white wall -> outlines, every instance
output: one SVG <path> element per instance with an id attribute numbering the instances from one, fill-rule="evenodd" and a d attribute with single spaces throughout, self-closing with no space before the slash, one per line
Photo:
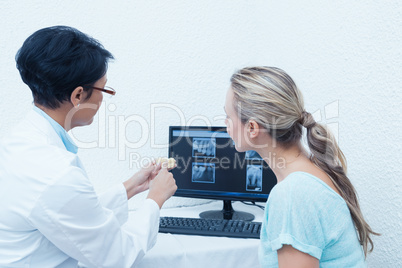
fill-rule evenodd
<path id="1" fill-rule="evenodd" d="M 96 148 L 82 148 L 79 153 L 97 190 L 101 191 L 129 177 L 138 169 L 130 159 L 138 153 L 140 157 L 165 156 L 168 148 L 156 148 L 150 144 L 167 144 L 167 126 L 183 123 L 224 125 L 222 118 L 225 92 L 229 85 L 230 75 L 236 70 L 247 65 L 262 65 L 277 66 L 287 71 L 296 81 L 304 94 L 307 110 L 314 113 L 316 118 L 331 125 L 348 160 L 350 177 L 359 194 L 362 210 L 373 229 L 383 235 L 374 238 L 375 250 L 368 258 L 369 267 L 395 267 L 401 265 L 402 239 L 401 143 L 402 27 L 402 3 L 398 1 L 296 1 L 230 1 L 55 1 L 0 1 L 0 115 L 0 137 L 6 135 L 8 130 L 29 111 L 32 100 L 29 89 L 23 84 L 15 67 L 14 54 L 30 34 L 43 27 L 54 25 L 70 25 L 100 40 L 117 58 L 109 67 L 109 85 L 116 88 L 117 95 L 105 103 L 96 120 L 91 126 L 73 130 L 72 134 L 81 142 L 98 142 Z M 201 201 L 173 198 L 165 205 L 170 206 L 194 204 Z M 134 143 L 145 138 L 145 144 L 138 149 L 119 147 L 125 139 Z M 163 104 L 171 106 L 155 109 L 155 120 L 151 121 L 151 105 Z M 146 125 L 150 133 L 142 133 L 140 122 Z M 134 208 L 143 195 L 131 201 L 130 206 Z M 151 140 L 151 128 L 156 136 Z"/>

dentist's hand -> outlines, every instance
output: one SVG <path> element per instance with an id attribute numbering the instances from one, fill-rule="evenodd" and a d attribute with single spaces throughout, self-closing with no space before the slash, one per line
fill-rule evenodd
<path id="1" fill-rule="evenodd" d="M 150 182 L 156 177 L 161 170 L 163 164 L 161 163 L 157 163 L 153 160 L 152 162 L 145 166 L 141 168 L 141 170 L 136 173 L 129 179 L 123 183 L 126 189 L 128 199 L 139 193 L 149 189 Z M 172 168 L 167 170 L 170 170 L 176 167 L 176 163 Z"/>
<path id="2" fill-rule="evenodd" d="M 154 179 L 150 181 L 149 186 L 149 191 L 147 199 L 148 198 L 149 198 L 155 201 L 159 206 L 161 208 L 165 201 L 167 200 L 176 192 L 177 188 L 176 182 L 174 178 L 173 177 L 172 173 L 168 172 L 167 167 L 166 169 L 165 167 L 160 170 L 158 174 Z"/>
<path id="3" fill-rule="evenodd" d="M 168 167 L 167 171 L 169 171 L 177 167 L 176 162 L 174 158 L 164 159 L 166 158 L 159 158 L 157 161 L 153 160 L 150 165 L 143 167 L 138 173 L 136 177 L 138 190 L 141 192 L 147 190 L 149 187 L 150 182 L 156 177 L 162 168 L 164 168 Z"/>

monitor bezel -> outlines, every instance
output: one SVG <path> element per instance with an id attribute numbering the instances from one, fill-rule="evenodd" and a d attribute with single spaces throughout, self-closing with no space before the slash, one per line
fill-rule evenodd
<path id="1" fill-rule="evenodd" d="M 173 196 L 181 197 L 194 198 L 207 199 L 222 200 L 243 201 L 266 202 L 268 198 L 269 194 L 242 193 L 236 192 L 220 192 L 214 191 L 196 190 L 182 189 L 178 189 Z M 223 132 L 222 130 L 226 131 L 226 126 L 169 126 L 169 143 L 168 154 L 171 158 L 171 146 L 173 139 L 173 130 L 200 130 L 219 131 Z"/>

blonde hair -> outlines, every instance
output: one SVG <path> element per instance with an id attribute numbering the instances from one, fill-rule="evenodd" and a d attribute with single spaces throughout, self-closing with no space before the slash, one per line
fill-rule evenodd
<path id="1" fill-rule="evenodd" d="M 284 147 L 289 147 L 299 142 L 302 136 L 302 127 L 307 128 L 307 142 L 311 153 L 310 160 L 327 174 L 347 204 L 359 236 L 359 241 L 363 248 L 365 256 L 374 249 L 370 234 L 379 235 L 373 231 L 364 219 L 360 208 L 355 189 L 346 174 L 347 170 L 346 160 L 331 132 L 325 126 L 314 121 L 312 115 L 304 110 L 304 103 L 302 95 L 291 77 L 282 70 L 274 67 L 248 67 L 240 70 L 231 76 L 231 87 L 234 93 L 235 108 L 243 124 L 252 118 L 265 129 L 267 130 L 271 137 Z M 370 250 L 367 249 L 370 243 Z"/>

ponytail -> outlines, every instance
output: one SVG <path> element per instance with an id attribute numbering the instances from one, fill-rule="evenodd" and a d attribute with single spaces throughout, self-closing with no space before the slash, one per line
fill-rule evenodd
<path id="1" fill-rule="evenodd" d="M 310 160 L 327 174 L 337 189 L 349 208 L 353 221 L 359 236 L 359 241 L 363 248 L 366 257 L 368 252 L 372 252 L 374 247 L 370 235 L 380 235 L 372 230 L 365 220 L 362 214 L 357 197 L 356 191 L 346 174 L 347 170 L 346 160 L 335 139 L 327 127 L 315 122 L 311 114 L 303 111 L 300 122 L 307 130 L 307 140 L 311 155 Z M 370 250 L 368 248 L 370 244 Z"/>

